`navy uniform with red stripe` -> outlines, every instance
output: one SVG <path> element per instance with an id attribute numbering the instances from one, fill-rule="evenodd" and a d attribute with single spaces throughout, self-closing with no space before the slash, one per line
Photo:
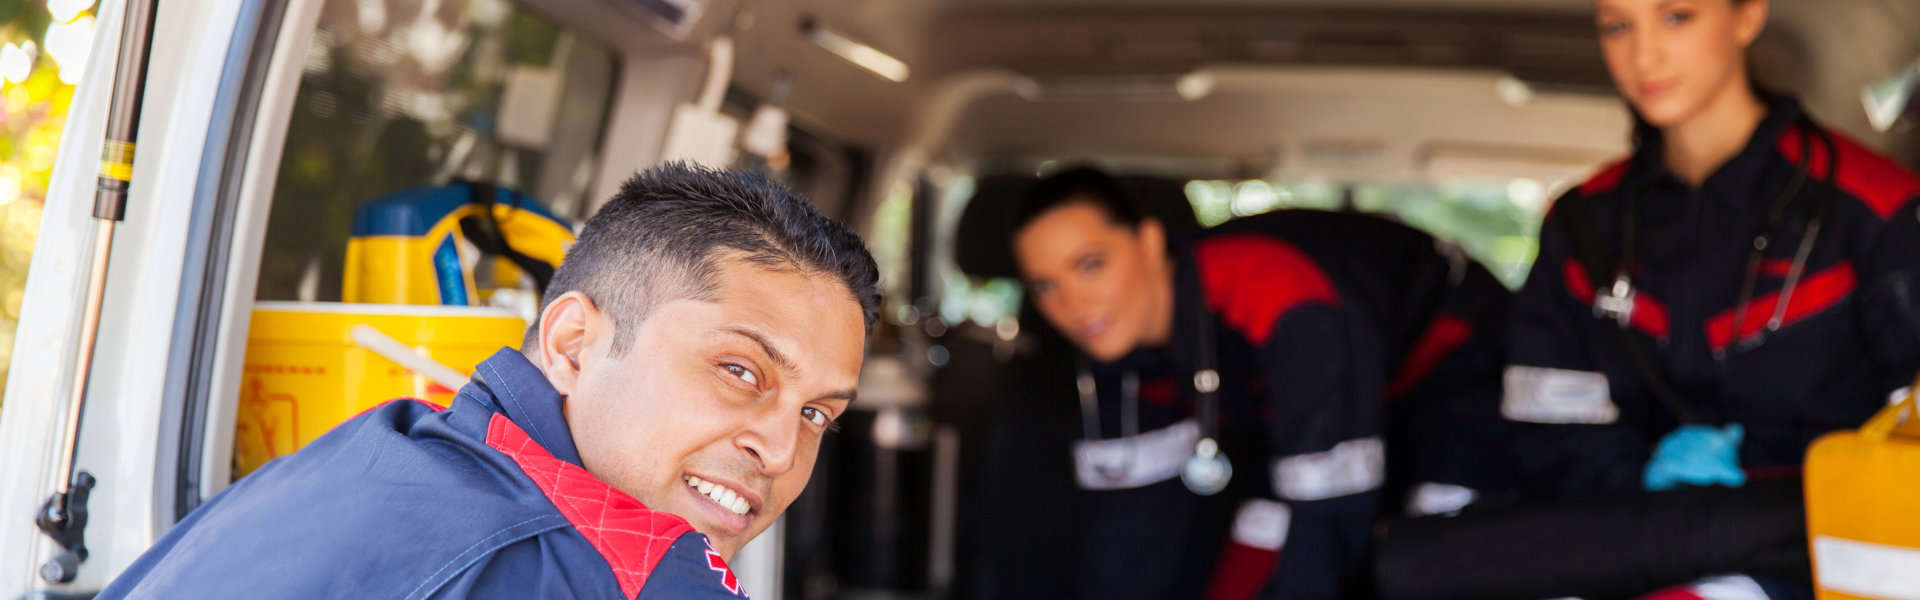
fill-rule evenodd
<path id="1" fill-rule="evenodd" d="M 181 521 L 96 598 L 615 598 L 651 600 L 746 597 L 723 559 L 682 517 L 651 510 L 584 470 L 561 410 L 561 398 L 538 369 L 516 351 L 505 348 L 478 367 L 475 378 L 445 410 L 417 401 L 394 401 L 347 421 L 295 454 L 274 461 L 235 484 Z"/>
<path id="2" fill-rule="evenodd" d="M 1118 455 L 1132 458 L 1125 476 L 1107 478 L 1077 460 L 1080 488 L 1092 491 L 1081 579 L 1082 597 L 1193 597 L 1203 589 L 1216 598 L 1336 598 L 1362 587 L 1375 521 L 1386 512 L 1399 512 L 1403 499 L 1427 493 L 1427 511 L 1454 511 L 1480 491 L 1504 485 L 1474 437 L 1498 425 L 1500 345 L 1509 292 L 1483 268 L 1417 230 L 1356 212 L 1281 211 L 1225 223 L 1186 243 L 1176 243 L 1175 328 L 1169 351 L 1138 350 L 1111 365 L 1095 365 L 1101 432 L 1125 431 L 1120 391 L 1126 371 L 1140 376 L 1137 442 Z M 1176 473 L 1197 435 L 1191 386 L 1198 321 L 1212 321 L 1222 397 L 1221 443 L 1235 463 L 1233 484 L 1220 496 L 1201 498 L 1183 488 Z M 1389 453 L 1401 444 L 1427 446 L 1411 452 Z"/>
<path id="3" fill-rule="evenodd" d="M 1659 132 L 1645 127 L 1634 155 L 1608 167 L 1571 193 L 1587 199 L 1599 237 L 1610 259 L 1622 257 L 1623 206 L 1631 200 L 1638 211 L 1630 334 L 1687 404 L 1710 423 L 1740 423 L 1746 432 L 1738 458 L 1750 477 L 1795 476 L 1809 442 L 1825 432 L 1859 426 L 1920 366 L 1920 177 L 1837 133 L 1820 130 L 1791 98 L 1763 94 L 1769 111 L 1745 147 L 1697 188 L 1686 186 L 1662 165 Z M 1539 256 L 1514 310 L 1502 413 L 1516 424 L 1523 490 L 1537 498 L 1566 498 L 1639 489 L 1653 446 L 1678 424 L 1627 355 L 1613 320 L 1595 317 L 1593 284 L 1569 237 L 1567 215 L 1555 209 L 1542 228 Z M 1746 311 L 1739 310 L 1755 231 L 1801 170 L 1805 175 L 1764 250 Z M 1792 292 L 1787 284 L 1809 222 L 1809 207 L 1824 195 L 1831 204 Z M 1804 594 L 1769 584 L 1764 586 L 1775 597 Z"/>

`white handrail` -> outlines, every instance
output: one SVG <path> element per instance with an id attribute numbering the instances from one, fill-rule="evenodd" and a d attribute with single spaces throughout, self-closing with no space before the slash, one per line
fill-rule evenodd
<path id="1" fill-rule="evenodd" d="M 458 390 L 470 380 L 469 376 L 417 352 L 413 349 L 367 324 L 357 324 L 351 330 L 351 339 L 357 345 L 426 377 L 435 383 L 450 390 Z"/>

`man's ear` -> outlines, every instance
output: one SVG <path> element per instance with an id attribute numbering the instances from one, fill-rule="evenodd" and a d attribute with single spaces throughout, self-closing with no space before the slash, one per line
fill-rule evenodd
<path id="1" fill-rule="evenodd" d="M 1770 8 L 1768 0 L 1744 0 L 1735 3 L 1735 34 L 1737 40 L 1743 48 L 1749 47 L 1758 38 L 1765 26 L 1769 16 Z"/>
<path id="2" fill-rule="evenodd" d="M 603 333 L 601 329 L 603 316 L 593 302 L 582 292 L 577 290 L 566 293 L 547 305 L 540 315 L 541 325 L 535 351 L 529 354 L 536 358 L 550 383 L 563 396 L 571 396 L 580 375 L 582 356 Z"/>

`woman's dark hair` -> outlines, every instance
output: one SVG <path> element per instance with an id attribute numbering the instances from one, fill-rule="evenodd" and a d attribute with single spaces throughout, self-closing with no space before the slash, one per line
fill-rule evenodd
<path id="1" fill-rule="evenodd" d="M 1139 225 L 1146 218 L 1142 210 L 1115 179 L 1094 168 L 1080 167 L 1061 172 L 1041 180 L 1028 190 L 1016 207 L 1013 232 L 1022 230 L 1041 216 L 1057 208 L 1076 203 L 1087 203 L 1100 210 L 1111 223 L 1131 228 Z"/>

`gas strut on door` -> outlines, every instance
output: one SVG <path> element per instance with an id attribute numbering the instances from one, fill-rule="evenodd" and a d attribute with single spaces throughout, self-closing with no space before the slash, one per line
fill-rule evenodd
<path id="1" fill-rule="evenodd" d="M 116 224 L 123 219 L 131 180 L 136 136 L 140 119 L 157 0 L 130 0 L 127 4 L 100 165 L 93 216 L 97 219 L 95 249 L 91 262 L 85 306 L 60 454 L 55 457 L 61 461 L 55 490 L 34 519 L 40 530 L 61 546 L 62 552 L 42 565 L 38 574 L 49 583 L 71 583 L 88 554 L 84 541 L 88 496 L 96 480 L 87 472 L 75 472 L 76 449 L 101 314 L 108 266 Z"/>

